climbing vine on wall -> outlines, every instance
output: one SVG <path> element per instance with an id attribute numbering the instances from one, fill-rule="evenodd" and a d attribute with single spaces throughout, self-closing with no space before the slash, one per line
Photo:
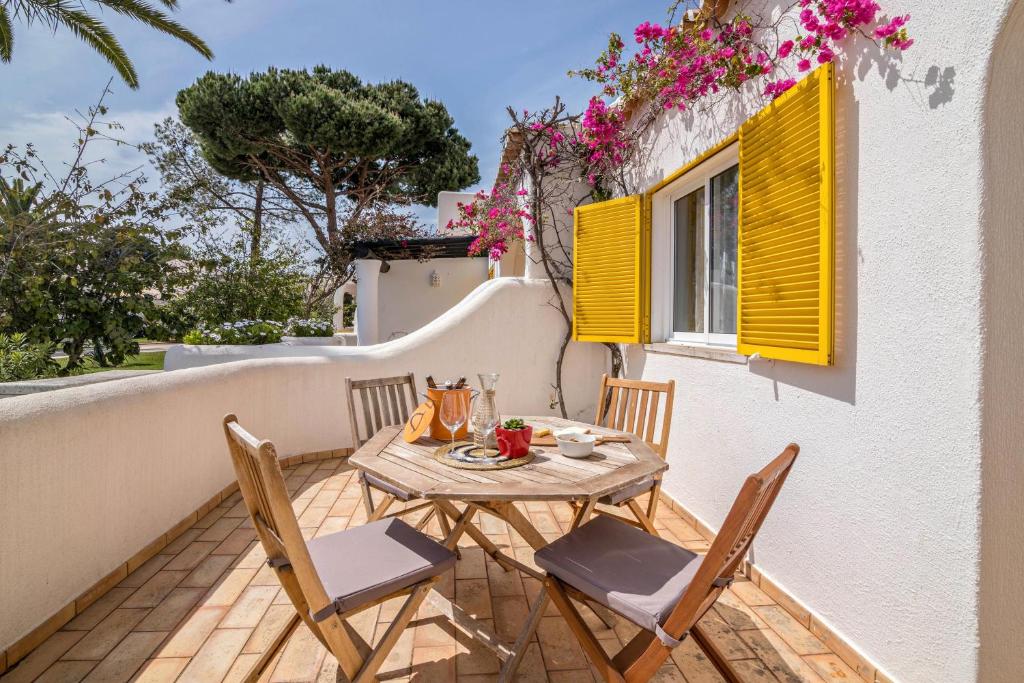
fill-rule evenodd
<path id="1" fill-rule="evenodd" d="M 914 42 L 907 31 L 908 14 L 885 18 L 879 5 L 872 0 L 800 0 L 784 8 L 773 21 L 749 14 L 738 14 L 725 21 L 708 10 L 674 23 L 674 10 L 665 25 L 645 21 L 632 31 L 636 50 L 628 57 L 621 35 L 613 33 L 594 67 L 569 73 L 601 85 L 601 96 L 592 97 L 584 114 L 582 140 L 589 151 L 588 165 L 602 167 L 604 172 L 587 176 L 592 185 L 602 178 L 614 177 L 616 169 L 629 161 L 639 135 L 663 110 L 689 110 L 722 92 L 748 87 L 758 88 L 765 97 L 775 99 L 798 82 L 783 67 L 793 63 L 798 74 L 834 60 L 849 46 L 849 37 L 855 34 L 873 41 L 882 48 L 899 52 L 910 48 Z M 637 111 L 646 108 L 639 117 Z"/>
<path id="2" fill-rule="evenodd" d="M 569 73 L 601 85 L 601 95 L 592 97 L 584 113 L 572 114 L 557 96 L 552 107 L 530 112 L 509 107 L 510 124 L 503 141 L 507 154 L 492 190 L 478 192 L 472 201 L 458 205 L 457 216 L 445 227 L 469 231 L 477 236 L 469 248 L 470 254 L 486 254 L 497 262 L 514 242 L 533 242 L 532 257 L 540 263 L 552 285 L 552 305 L 559 310 L 566 325 L 556 362 L 553 404 L 566 416 L 562 387 L 562 364 L 572 331 L 572 318 L 562 287 L 572 285 L 571 218 L 563 213 L 583 201 L 597 201 L 632 192 L 626 170 L 641 146 L 643 135 L 664 111 L 716 106 L 716 95 L 752 87 L 771 100 L 797 84 L 791 70 L 798 74 L 839 58 L 854 33 L 876 43 L 880 48 L 900 52 L 914 44 L 907 30 L 908 14 L 886 17 L 874 0 L 799 0 L 787 6 L 771 20 L 742 12 L 725 21 L 709 8 L 676 19 L 676 11 L 684 0 L 675 0 L 665 24 L 644 22 L 633 29 L 635 51 L 629 56 L 622 36 L 613 33 L 594 67 Z M 621 348 L 609 343 L 614 377 L 622 366 Z M 705 7 L 716 7 L 722 3 L 706 2 Z"/>

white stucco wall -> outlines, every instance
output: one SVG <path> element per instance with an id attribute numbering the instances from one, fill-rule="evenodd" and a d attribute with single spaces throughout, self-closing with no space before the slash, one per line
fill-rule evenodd
<path id="1" fill-rule="evenodd" d="M 446 226 L 450 220 L 458 218 L 458 211 L 457 207 L 458 203 L 466 204 L 472 202 L 475 195 L 471 192 L 443 191 L 438 193 L 437 200 L 437 230 L 439 234 L 448 235 L 468 234 L 468 229 L 460 229 L 446 230 Z"/>
<path id="2" fill-rule="evenodd" d="M 391 376 L 412 370 L 419 377 L 474 377 L 477 372 L 501 372 L 497 398 L 499 410 L 505 415 L 550 414 L 551 377 L 559 339 L 549 331 L 562 324 L 556 310 L 549 306 L 550 284 L 505 278 L 480 285 L 462 304 L 425 327 L 394 342 L 365 347 L 291 347 L 296 356 L 227 363 L 0 401 L 0 571 L 0 651 L 20 638 L 234 480 L 221 426 L 221 417 L 232 411 L 252 433 L 274 441 L 281 456 L 351 447 L 343 379 Z M 574 418 L 591 417 L 606 354 L 601 346 L 572 344 L 567 355 L 567 400 Z M 508 312 L 512 309 L 531 322 L 508 335 Z"/>
<path id="3" fill-rule="evenodd" d="M 753 551 L 756 564 L 898 681 L 957 683 L 978 680 L 981 432 L 979 397 L 981 386 L 981 119 L 989 45 L 1009 4 L 1006 0 L 967 3 L 904 1 L 884 3 L 887 11 L 912 14 L 913 48 L 894 62 L 863 40 L 848 50 L 852 58 L 837 68 L 837 222 L 836 363 L 826 368 L 782 362 L 741 365 L 629 349 L 628 375 L 655 380 L 676 379 L 677 393 L 665 490 L 713 527 L 718 527 L 744 475 L 764 464 L 790 441 L 801 443 L 802 454 Z M 727 135 L 760 105 L 750 98 L 722 117 L 669 114 L 650 138 L 654 156 L 642 174 L 642 190 Z M 1018 197 L 1023 165 L 1019 155 L 1012 165 Z M 1018 86 L 1009 86 L 1001 95 L 1020 99 Z M 1008 514 L 1024 520 L 1019 505 Z"/>
<path id="4" fill-rule="evenodd" d="M 383 342 L 405 335 L 425 325 L 455 305 L 488 278 L 488 261 L 485 257 L 467 258 L 438 258 L 423 262 L 412 260 L 389 261 L 390 268 L 387 273 L 380 273 L 378 280 L 378 339 Z M 431 287 L 430 280 L 433 271 L 439 274 L 441 282 L 440 287 Z"/>

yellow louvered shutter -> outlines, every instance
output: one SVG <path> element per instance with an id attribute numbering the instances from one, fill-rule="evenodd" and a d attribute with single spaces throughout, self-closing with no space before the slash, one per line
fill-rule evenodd
<path id="1" fill-rule="evenodd" d="M 833 348 L 834 168 L 832 65 L 827 63 L 740 127 L 738 298 L 737 350 L 744 355 L 759 353 L 762 357 L 823 365 L 831 365 Z"/>
<path id="2" fill-rule="evenodd" d="M 626 343 L 644 342 L 644 280 L 642 264 L 645 245 L 642 196 L 635 195 L 618 199 L 576 207 L 574 217 L 573 338 L 578 341 Z"/>

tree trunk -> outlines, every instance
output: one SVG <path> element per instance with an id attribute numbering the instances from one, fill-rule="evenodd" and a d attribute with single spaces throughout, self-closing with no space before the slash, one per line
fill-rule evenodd
<path id="1" fill-rule="evenodd" d="M 249 258 L 250 266 L 255 267 L 261 257 L 262 225 L 265 186 L 262 178 L 256 182 L 255 195 L 255 199 L 251 232 L 250 237 L 250 247 Z"/>
<path id="2" fill-rule="evenodd" d="M 81 360 L 84 348 L 84 340 L 80 339 L 72 339 L 62 345 L 63 350 L 67 356 L 67 362 L 63 370 L 59 372 L 59 375 L 64 376 L 68 375 L 72 371 L 78 368 L 81 364 Z"/>
<path id="3" fill-rule="evenodd" d="M 93 341 L 93 355 L 97 363 L 101 367 L 109 367 L 109 364 L 104 353 L 103 348 L 99 340 L 94 338 Z"/>

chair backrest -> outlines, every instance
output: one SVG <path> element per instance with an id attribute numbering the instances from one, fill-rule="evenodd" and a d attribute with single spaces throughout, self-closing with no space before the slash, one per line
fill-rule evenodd
<path id="1" fill-rule="evenodd" d="M 236 416 L 229 414 L 223 420 L 226 439 L 243 499 L 271 566 L 275 569 L 281 582 L 300 615 L 309 623 L 308 615 L 324 609 L 330 601 L 311 559 L 292 506 L 274 445 L 268 441 L 260 441 L 239 425 Z"/>
<path id="2" fill-rule="evenodd" d="M 594 424 L 632 433 L 650 445 L 662 458 L 666 456 L 671 424 L 671 413 L 674 397 L 674 379 L 665 383 L 611 378 L 603 374 L 597 412 Z M 660 421 L 660 430 L 656 440 L 655 435 L 659 422 L 659 405 L 663 408 Z"/>
<path id="3" fill-rule="evenodd" d="M 418 404 L 414 374 L 410 372 L 405 375 L 392 377 L 356 380 L 346 377 L 345 381 L 348 398 L 348 408 L 354 448 L 358 449 L 378 431 L 384 427 L 402 424 L 406 422 Z M 357 395 L 360 409 L 356 409 Z M 359 423 L 362 416 L 362 427 Z"/>
<path id="4" fill-rule="evenodd" d="M 664 625 L 665 631 L 677 638 L 688 631 L 714 603 L 733 577 L 743 560 L 789 473 L 799 452 L 799 446 L 791 443 L 784 451 L 761 470 L 747 478 L 715 539 L 701 563 L 692 581 Z"/>

